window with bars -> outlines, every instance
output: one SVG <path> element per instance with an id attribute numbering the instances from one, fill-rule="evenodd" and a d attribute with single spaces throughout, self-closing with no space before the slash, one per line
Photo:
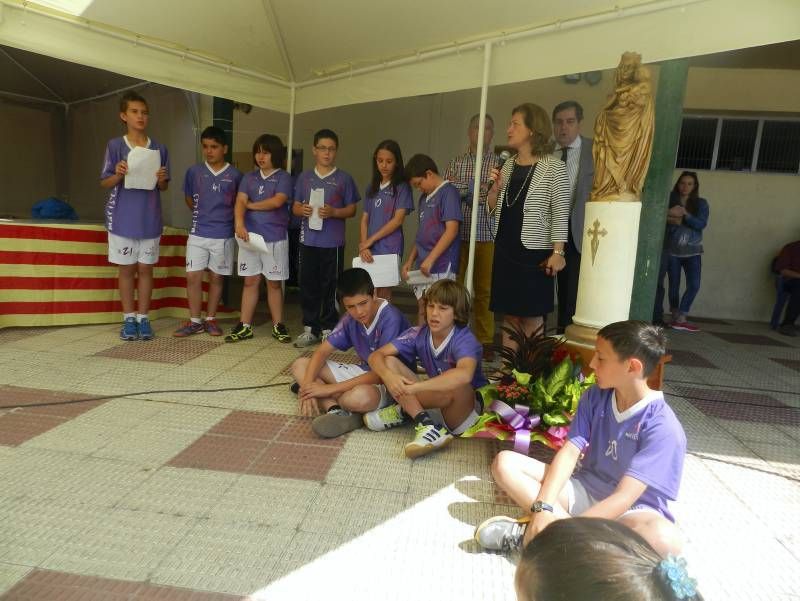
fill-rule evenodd
<path id="1" fill-rule="evenodd" d="M 800 120 L 785 120 L 755 117 L 720 117 L 687 115 L 683 119 L 675 168 L 738 171 L 750 171 L 800 174 Z"/>

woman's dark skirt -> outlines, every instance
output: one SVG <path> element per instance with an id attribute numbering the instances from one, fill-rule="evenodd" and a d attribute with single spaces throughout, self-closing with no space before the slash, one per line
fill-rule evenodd
<path id="1" fill-rule="evenodd" d="M 546 275 L 540 264 L 548 259 L 553 251 L 549 249 L 524 249 L 520 251 L 509 251 L 496 243 L 493 262 L 490 309 L 495 312 L 518 317 L 536 317 L 546 315 L 554 310 L 554 278 Z"/>

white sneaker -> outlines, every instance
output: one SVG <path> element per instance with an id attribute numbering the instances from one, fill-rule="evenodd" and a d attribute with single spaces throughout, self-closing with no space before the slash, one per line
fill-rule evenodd
<path id="1" fill-rule="evenodd" d="M 407 417 L 402 414 L 398 404 L 394 403 L 385 407 L 368 412 L 363 415 L 363 421 L 365 426 L 372 431 L 381 431 L 402 425 L 406 421 Z"/>
<path id="2" fill-rule="evenodd" d="M 293 345 L 297 348 L 304 348 L 315 345 L 321 340 L 317 336 L 313 334 L 311 327 L 305 325 L 304 332 L 298 335 Z"/>
<path id="3" fill-rule="evenodd" d="M 332 332 L 332 330 L 328 329 L 323 329 L 321 332 L 321 341 L 325 341 L 327 338 Z"/>
<path id="4" fill-rule="evenodd" d="M 434 425 L 427 425 L 417 424 L 415 428 L 416 434 L 413 441 L 405 445 L 404 450 L 406 457 L 414 459 L 430 453 L 445 447 L 455 438 L 444 426 L 438 427 Z"/>

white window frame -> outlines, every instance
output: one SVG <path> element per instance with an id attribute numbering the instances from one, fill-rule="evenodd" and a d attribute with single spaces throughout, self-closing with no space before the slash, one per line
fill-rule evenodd
<path id="1" fill-rule="evenodd" d="M 800 122 L 800 117 L 786 117 L 766 116 L 755 114 L 741 114 L 731 115 L 687 112 L 683 114 L 681 118 L 708 119 L 716 119 L 717 123 L 710 167 L 702 170 L 717 171 L 717 164 L 720 140 L 723 120 L 738 120 L 757 121 L 757 128 L 750 169 L 745 173 L 757 173 L 769 175 L 800 175 L 800 160 L 795 172 L 758 171 L 757 168 L 764 122 L 769 121 L 792 122 Z M 730 171 L 732 173 L 743 173 L 739 171 Z M 677 153 L 674 161 L 677 163 Z"/>

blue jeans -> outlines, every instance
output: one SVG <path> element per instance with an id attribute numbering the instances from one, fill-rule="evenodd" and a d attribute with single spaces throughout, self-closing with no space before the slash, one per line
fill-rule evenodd
<path id="1" fill-rule="evenodd" d="M 701 254 L 689 257 L 680 257 L 668 256 L 669 302 L 671 310 L 677 309 L 684 315 L 688 314 L 692 304 L 700 288 L 701 274 Z M 685 274 L 686 280 L 686 288 L 683 296 L 679 298 L 680 290 L 681 268 Z"/>

